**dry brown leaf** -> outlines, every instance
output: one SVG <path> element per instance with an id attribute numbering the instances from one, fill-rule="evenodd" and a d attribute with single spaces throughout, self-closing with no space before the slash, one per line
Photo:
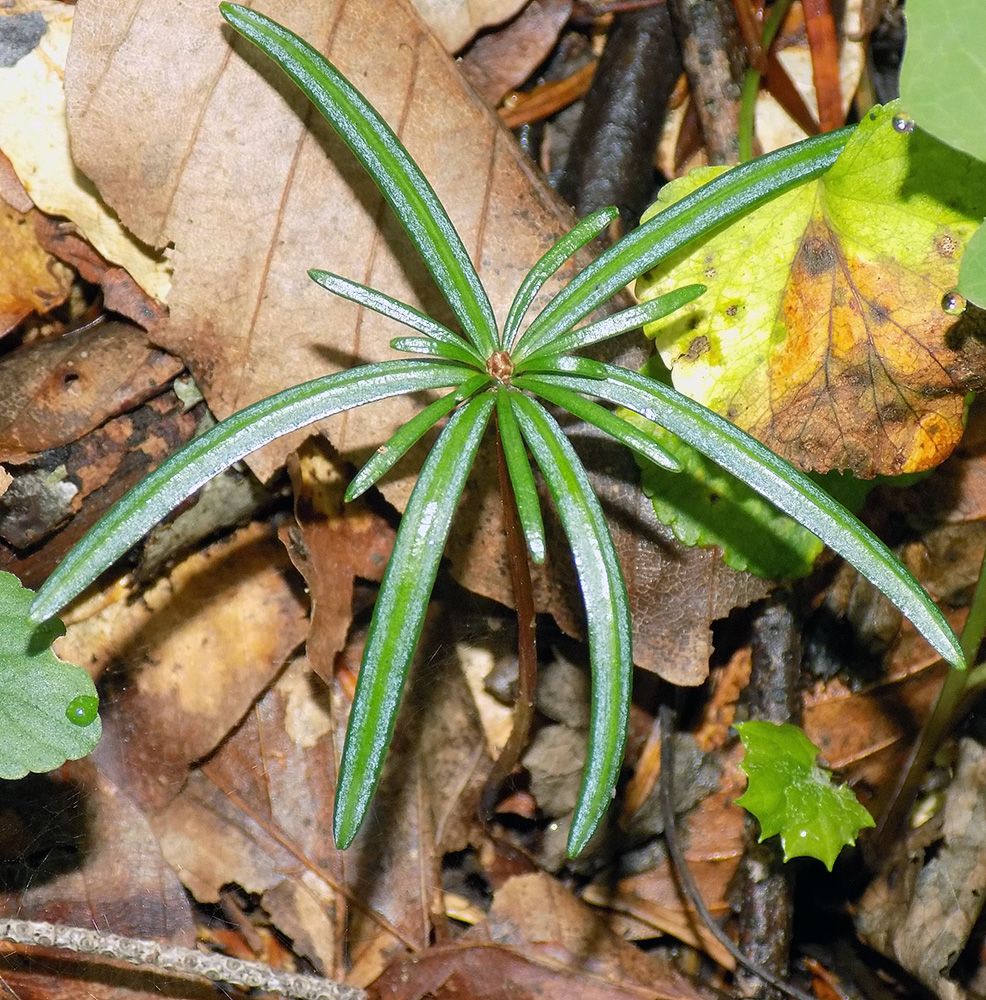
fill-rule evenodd
<path id="1" fill-rule="evenodd" d="M 238 723 L 304 638 L 308 622 L 306 601 L 300 594 L 281 544 L 266 525 L 254 524 L 184 560 L 134 604 L 113 603 L 97 616 L 70 627 L 58 647 L 62 656 L 98 674 L 111 668 L 103 683 L 103 727 L 117 736 L 97 748 L 97 760 L 146 809 L 164 809 L 184 784 L 192 762 L 205 758 Z"/>
<path id="2" fill-rule="evenodd" d="M 655 1000 L 697 1000 L 704 995 L 670 964 L 642 952 L 611 932 L 586 905 L 548 875 L 541 873 L 511 878 L 497 892 L 488 919 L 469 930 L 457 944 L 429 948 L 424 954 L 397 959 L 372 986 L 370 995 L 397 1000 L 420 1000 L 426 996 L 447 1000 L 534 1000 L 538 998 L 578 996 L 582 1000 Z"/>
<path id="3" fill-rule="evenodd" d="M 728 900 L 729 888 L 744 852 L 744 811 L 733 803 L 743 791 L 746 779 L 735 765 L 740 745 L 737 740 L 728 758 L 724 758 L 725 767 L 717 791 L 706 797 L 686 816 L 681 825 L 681 834 L 685 857 L 702 897 L 714 915 L 731 912 Z M 699 920 L 683 903 L 677 883 L 666 857 L 655 868 L 622 878 L 617 885 L 619 892 L 684 916 L 697 927 Z M 604 884 L 594 896 L 594 902 L 606 900 L 607 889 Z"/>
<path id="4" fill-rule="evenodd" d="M 72 275 L 69 269 L 57 261 L 40 246 L 34 232 L 33 220 L 34 212 L 25 214 L 0 202 L 0 337 L 4 336 L 25 317 L 33 312 L 43 315 L 66 300 L 72 281 Z"/>
<path id="5" fill-rule="evenodd" d="M 175 244 L 174 286 L 169 297 L 171 320 L 156 335 L 188 361 L 214 412 L 221 417 L 276 390 L 352 363 L 391 356 L 389 341 L 399 330 L 394 324 L 326 293 L 307 278 L 307 268 L 324 265 L 392 294 L 446 314 L 415 253 L 350 153 L 301 96 L 282 86 L 273 64 L 260 62 L 247 42 L 230 38 L 212 0 L 196 0 L 177 11 L 135 0 L 122 9 L 82 0 L 66 75 L 74 155 L 124 221 L 150 245 Z M 395 127 L 455 220 L 501 315 L 526 269 L 569 222 L 549 190 L 532 185 L 530 169 L 489 110 L 476 106 L 465 83 L 438 43 L 400 2 L 389 0 L 384 19 L 375 8 L 337 1 L 273 6 L 267 11 L 305 37 L 322 41 L 328 55 Z M 400 399 L 325 422 L 327 435 L 343 458 L 368 455 L 420 405 Z M 281 440 L 251 460 L 261 479 L 268 479 L 297 441 Z M 389 492 L 398 500 L 408 487 L 407 474 Z M 111 138 L 115 156 L 105 155 Z"/>
<path id="6" fill-rule="evenodd" d="M 17 542 L 8 539 L 11 549 L 0 543 L 0 567 L 16 574 L 27 587 L 38 588 L 68 551 L 114 502 L 195 434 L 200 410 L 185 411 L 179 399 L 172 393 L 165 393 L 110 421 L 63 451 L 44 452 L 37 460 L 21 468 L 3 501 L 2 533 L 7 537 L 16 528 L 28 548 L 23 550 Z M 60 525 L 81 504 L 65 528 Z M 30 477 L 23 490 L 20 480 Z"/>
<path id="7" fill-rule="evenodd" d="M 301 658 L 290 666 L 201 770 L 194 772 L 174 803 L 150 818 L 166 858 L 175 867 L 187 888 L 200 902 L 217 902 L 224 884 L 237 884 L 258 895 L 275 924 L 292 938 L 298 951 L 323 966 L 327 974 L 341 971 L 342 940 L 340 936 L 345 905 L 332 888 L 342 882 L 342 863 L 331 839 L 331 813 L 334 790 L 334 741 L 329 692 Z"/>
<path id="8" fill-rule="evenodd" d="M 14 8 L 5 4 L 0 17 L 40 13 L 47 26 L 36 47 L 11 66 L 0 67 L 0 91 L 4 96 L 4 113 L 0 118 L 0 147 L 12 164 L 19 179 L 37 207 L 48 214 L 70 218 L 105 257 L 125 266 L 143 288 L 162 301 L 167 295 L 169 268 L 161 256 L 136 243 L 97 196 L 88 180 L 80 175 L 69 149 L 63 77 L 75 10 L 74 6 L 52 0 L 24 0 Z"/>
<path id="9" fill-rule="evenodd" d="M 4 494 L 13 481 L 12 477 L 3 466 L 0 466 L 0 497 Z"/>
<path id="10" fill-rule="evenodd" d="M 400 718 L 371 814 L 351 849 L 337 852 L 331 836 L 336 764 L 341 748 L 349 701 L 338 681 L 325 686 L 305 659 L 299 659 L 280 677 L 235 732 L 191 779 L 176 800 L 152 819 L 164 851 L 197 900 L 213 902 L 224 884 L 234 883 L 260 895 L 275 924 L 309 957 L 341 976 L 343 951 L 350 955 L 354 968 L 350 980 L 362 984 L 374 978 L 393 952 L 426 946 L 434 918 L 444 919 L 438 870 L 442 852 L 465 848 L 489 762 L 467 690 L 454 662 L 438 660 L 420 666 L 422 683 L 413 685 Z M 345 653 L 346 660 L 359 656 L 358 645 Z"/>
<path id="11" fill-rule="evenodd" d="M 67 763 L 60 771 L 7 783 L 0 818 L 0 856 L 4 857 L 5 891 L 0 894 L 0 913 L 25 919 L 42 920 L 193 947 L 196 929 L 187 897 L 172 869 L 166 864 L 146 820 L 127 795 L 89 760 Z M 0 983 L 0 996 L 36 1000 L 150 1000 L 161 995 L 162 977 L 83 958 L 75 960 L 63 952 L 32 948 L 29 957 L 4 954 Z M 181 996 L 203 1000 L 215 994 L 191 982 Z"/>
<path id="12" fill-rule="evenodd" d="M 986 779 L 986 751 L 972 739 L 961 740 L 956 775 L 945 799 L 940 848 L 916 853 L 889 867 L 869 888 L 860 903 L 856 922 L 859 930 L 873 947 L 901 964 L 943 1000 L 961 1000 L 969 992 L 948 975 L 966 945 L 981 910 L 986 893 L 986 804 L 982 792 Z"/>
<path id="13" fill-rule="evenodd" d="M 84 280 L 100 287 L 105 308 L 130 319 L 146 329 L 151 329 L 166 316 L 166 308 L 145 291 L 123 267 L 110 263 L 81 236 L 73 224 L 51 218 L 36 212 L 35 229 L 39 243 L 44 249 L 75 269 Z"/>
<path id="14" fill-rule="evenodd" d="M 498 104 L 507 92 L 521 85 L 548 56 L 570 16 L 572 4 L 571 0 L 530 0 L 520 15 L 505 28 L 484 35 L 477 39 L 460 60 L 462 72 L 474 87 L 492 104 Z"/>
<path id="15" fill-rule="evenodd" d="M 70 444 L 124 411 L 131 410 L 164 391 L 183 367 L 179 360 L 152 346 L 143 331 L 128 324 L 110 321 L 52 340 L 24 346 L 5 357 L 0 365 L 0 459 L 21 464 L 38 453 Z"/>
<path id="16" fill-rule="evenodd" d="M 0 200 L 4 201 L 8 206 L 22 213 L 27 213 L 35 206 L 17 176 L 10 161 L 4 154 L 0 151 Z"/>
<path id="17" fill-rule="evenodd" d="M 307 641 L 307 656 L 314 669 L 327 683 L 332 677 L 335 657 L 345 644 L 351 621 L 355 577 L 379 582 L 393 546 L 394 531 L 382 517 L 370 511 L 361 500 L 347 505 L 343 501 L 345 482 L 323 438 L 311 438 L 296 455 L 289 456 L 288 463 L 295 499 L 295 525 L 281 527 L 281 536 L 292 562 L 305 578 L 312 603 L 312 622 Z"/>

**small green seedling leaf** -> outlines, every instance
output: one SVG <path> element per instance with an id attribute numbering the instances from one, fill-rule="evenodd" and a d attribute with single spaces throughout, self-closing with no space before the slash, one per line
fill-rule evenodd
<path id="1" fill-rule="evenodd" d="M 14 575 L 0 571 L 0 779 L 18 779 L 30 772 L 45 772 L 84 756 L 93 750 L 101 735 L 101 725 L 98 715 L 98 700 L 92 680 L 82 668 L 58 659 L 50 649 L 51 643 L 65 631 L 56 618 L 39 625 L 30 619 L 29 611 L 34 592 L 23 587 Z"/>
<path id="2" fill-rule="evenodd" d="M 761 826 L 760 841 L 780 833 L 785 861 L 797 856 L 810 856 L 821 860 L 830 871 L 842 847 L 854 844 L 860 829 L 876 826 L 874 820 L 847 786 L 834 784 L 830 771 L 815 763 L 819 750 L 797 726 L 758 721 L 735 724 L 747 754 L 739 767 L 748 777 L 748 789 L 736 802 L 756 817 Z"/>

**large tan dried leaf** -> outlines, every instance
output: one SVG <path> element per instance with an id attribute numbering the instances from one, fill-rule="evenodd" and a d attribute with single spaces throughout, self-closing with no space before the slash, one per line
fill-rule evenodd
<path id="1" fill-rule="evenodd" d="M 396 325 L 326 294 L 305 276 L 313 265 L 335 270 L 444 317 L 448 312 L 399 226 L 351 155 L 307 103 L 246 43 L 227 35 L 212 0 L 194 0 L 177 9 L 142 0 L 113 5 L 81 0 L 66 77 L 74 155 L 127 225 L 151 245 L 175 244 L 171 318 L 154 336 L 189 364 L 213 411 L 221 417 L 275 391 L 343 366 L 389 357 Z M 402 0 L 380 0 L 380 4 L 275 0 L 264 11 L 317 43 L 390 122 L 432 183 L 458 227 L 501 318 L 525 270 L 573 221 L 488 108 L 477 106 L 454 64 Z M 763 584 L 718 568 L 715 553 L 681 552 L 640 503 L 633 461 L 608 442 L 589 465 L 599 472 L 598 485 L 616 513 L 615 535 L 632 595 L 638 663 L 682 683 L 700 683 L 707 671 L 710 620 L 762 594 Z M 491 464 L 480 461 L 451 553 L 461 583 L 507 604 L 512 598 L 502 552 L 499 505 L 489 484 Z M 367 456 L 422 404 L 404 397 L 333 418 L 319 426 L 345 461 Z M 580 613 L 568 554 L 561 549 L 538 601 L 572 631 Z M 300 434 L 276 442 L 249 461 L 262 480 L 270 477 L 301 438 Z M 408 461 L 383 483 L 384 495 L 401 509 L 405 504 L 414 465 Z M 631 348 L 618 357 L 631 366 L 642 364 L 642 352 Z"/>
<path id="2" fill-rule="evenodd" d="M 3 95 L 3 113 L 0 117 L 0 146 L 36 206 L 46 213 L 69 218 L 106 259 L 122 264 L 145 290 L 162 301 L 166 297 L 169 283 L 168 268 L 161 256 L 134 241 L 73 162 L 69 147 L 63 78 L 75 7 L 51 0 L 25 0 L 15 9 L 0 10 L 0 18 L 38 10 L 47 21 L 47 30 L 35 49 L 12 66 L 0 68 L 0 91 Z"/>
<path id="3" fill-rule="evenodd" d="M 593 1000 L 646 997 L 668 1000 L 698 1000 L 703 996 L 669 960 L 646 954 L 608 930 L 589 908 L 551 876 L 539 873 L 511 878 L 497 892 L 487 921 L 471 929 L 456 945 L 430 949 L 425 955 L 396 961 L 375 986 L 380 995 L 397 1000 L 419 1000 L 424 997 L 500 1000 L 532 1000 L 539 997 L 576 997 Z"/>
<path id="4" fill-rule="evenodd" d="M 426 675 L 401 715 L 371 815 L 354 845 L 346 852 L 336 851 L 331 835 L 336 764 L 342 744 L 349 699 L 338 680 L 326 687 L 303 658 L 288 668 L 229 739 L 191 779 L 171 806 L 152 819 L 165 853 L 197 900 L 215 901 L 223 884 L 234 883 L 258 894 L 277 926 L 307 955 L 342 976 L 341 954 L 347 951 L 362 982 L 374 979 L 383 954 L 427 945 L 433 917 L 442 912 L 438 874 L 442 852 L 465 847 L 468 816 L 474 816 L 479 787 L 489 765 L 467 691 L 453 663 L 421 665 Z"/>

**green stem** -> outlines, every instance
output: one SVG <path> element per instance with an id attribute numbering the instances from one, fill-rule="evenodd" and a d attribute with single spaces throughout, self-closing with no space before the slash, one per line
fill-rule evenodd
<path id="1" fill-rule="evenodd" d="M 745 73 L 741 95 L 741 104 L 739 120 L 739 156 L 741 164 L 754 158 L 753 144 L 755 125 L 755 110 L 762 74 L 751 66 Z M 762 46 L 765 57 L 769 57 L 769 50 L 793 0 L 783 0 L 773 7 L 764 25 Z"/>
<path id="2" fill-rule="evenodd" d="M 918 787 L 937 751 L 968 709 L 972 701 L 986 686 L 986 663 L 974 669 L 966 670 L 949 669 L 933 708 L 926 720 L 880 818 L 871 842 L 874 857 L 883 857 L 900 829 L 917 793 Z M 986 633 L 986 557 L 984 557 L 969 613 L 959 638 L 966 661 L 973 663 Z"/>
<path id="3" fill-rule="evenodd" d="M 503 514 L 508 563 L 517 615 L 518 633 L 518 684 L 512 732 L 492 769 L 484 790 L 482 805 L 483 819 L 488 820 L 492 814 L 500 790 L 518 763 L 528 741 L 534 714 L 537 671 L 536 617 L 527 548 L 521 527 L 515 498 L 497 421 L 495 434 L 498 478 Z"/>

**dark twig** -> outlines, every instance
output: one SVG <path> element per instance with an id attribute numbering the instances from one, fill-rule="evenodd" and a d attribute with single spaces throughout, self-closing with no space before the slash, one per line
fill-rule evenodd
<path id="1" fill-rule="evenodd" d="M 675 712 L 669 705 L 662 705 L 659 710 L 661 729 L 661 775 L 659 791 L 659 798 L 665 826 L 664 834 L 670 861 L 681 891 L 702 922 L 736 961 L 738 965 L 794 1000 L 816 1000 L 814 998 L 749 959 L 725 933 L 715 920 L 700 894 L 689 869 L 677 836 L 673 806 L 673 789 Z"/>
<path id="2" fill-rule="evenodd" d="M 742 81 L 745 68 L 740 61 L 743 46 L 735 11 L 730 0 L 668 0 L 668 7 L 680 46 L 692 96 L 702 129 L 710 164 L 736 164 L 739 158 L 738 132 Z"/>
<path id="3" fill-rule="evenodd" d="M 644 208 L 652 200 L 654 185 L 654 157 L 669 99 L 683 67 L 665 4 L 616 14 L 584 107 L 559 186 L 560 193 L 572 203 L 581 218 L 606 205 L 616 205 L 621 211 L 621 224 L 624 232 L 636 225 Z"/>
<path id="4" fill-rule="evenodd" d="M 788 972 L 794 910 L 793 890 L 788 873 L 781 867 L 775 843 L 757 843 L 755 819 L 746 816 L 747 843 L 736 893 L 741 901 L 739 909 L 739 940 L 742 950 L 754 961 L 782 978 Z M 802 662 L 800 632 L 790 590 L 781 587 L 765 602 L 753 622 L 751 649 L 751 676 L 746 695 L 751 718 L 778 724 L 800 721 L 800 674 Z M 738 985 L 745 996 L 757 998 L 774 995 L 757 978 L 739 975 Z"/>

